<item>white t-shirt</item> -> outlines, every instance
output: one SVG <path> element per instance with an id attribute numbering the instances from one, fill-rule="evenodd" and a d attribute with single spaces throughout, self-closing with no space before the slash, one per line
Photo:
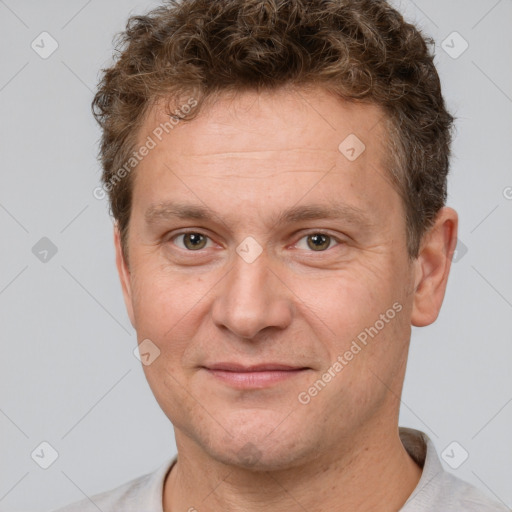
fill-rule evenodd
<path id="1" fill-rule="evenodd" d="M 502 503 L 492 500 L 475 487 L 444 470 L 433 444 L 429 437 L 422 432 L 414 429 L 400 427 L 399 431 L 401 440 L 408 453 L 423 469 L 421 477 L 414 491 L 399 512 L 512 512 Z M 112 490 L 95 495 L 60 509 L 54 512 L 125 512 L 163 512 L 163 486 L 166 475 L 176 461 L 175 457 L 153 472 L 130 481 Z"/>

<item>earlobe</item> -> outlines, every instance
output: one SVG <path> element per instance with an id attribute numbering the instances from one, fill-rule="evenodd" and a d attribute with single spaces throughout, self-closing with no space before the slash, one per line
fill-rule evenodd
<path id="1" fill-rule="evenodd" d="M 416 263 L 416 277 L 411 324 L 417 327 L 429 325 L 437 319 L 445 294 L 452 259 L 457 242 L 458 214 L 451 208 L 445 207 L 440 210 L 432 227 L 424 236 Z"/>
<path id="2" fill-rule="evenodd" d="M 116 265 L 121 285 L 126 308 L 131 324 L 135 328 L 134 314 L 133 309 L 132 295 L 131 274 L 123 253 L 120 232 L 117 223 L 114 226 L 114 241 L 116 257 Z"/>

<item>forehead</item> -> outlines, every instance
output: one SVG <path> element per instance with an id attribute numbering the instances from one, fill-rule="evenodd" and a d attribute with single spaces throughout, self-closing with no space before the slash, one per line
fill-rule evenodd
<path id="1" fill-rule="evenodd" d="M 200 155 L 214 145 L 218 149 L 230 153 L 234 140 L 229 135 L 238 136 L 242 128 L 249 136 L 243 140 L 237 137 L 237 150 L 243 151 L 271 149 L 282 150 L 293 146 L 293 139 L 300 140 L 301 147 L 309 149 L 335 149 L 349 134 L 356 134 L 371 151 L 376 150 L 385 151 L 388 147 L 384 121 L 387 117 L 381 107 L 372 103 L 342 100 L 320 87 L 309 86 L 308 88 L 286 87 L 271 91 L 226 92 L 209 96 L 201 106 L 196 107 L 194 94 L 184 94 L 167 108 L 163 100 L 159 101 L 150 109 L 138 134 L 138 141 L 142 144 L 148 135 L 161 133 L 162 139 L 170 139 L 172 134 L 183 132 L 185 137 L 191 136 L 186 146 L 175 145 L 174 152 Z M 198 117 L 190 121 L 175 119 L 170 121 L 169 114 L 181 115 L 197 108 Z M 221 130 L 225 139 L 212 137 Z M 187 129 L 188 124 L 193 124 L 193 128 Z"/>
<path id="2" fill-rule="evenodd" d="M 387 195 L 391 194 L 385 163 L 389 155 L 383 112 L 377 105 L 342 101 L 320 88 L 304 90 L 285 89 L 262 93 L 250 92 L 220 96 L 204 104 L 194 119 L 187 121 L 176 119 L 171 123 L 162 103 L 156 104 L 148 114 L 138 136 L 140 146 L 151 137 L 155 146 L 139 164 L 135 172 L 134 205 L 140 202 L 145 206 L 144 214 L 166 202 L 181 202 L 186 195 L 186 202 L 211 206 L 213 195 L 218 207 L 235 209 L 243 205 L 254 207 L 260 214 L 267 213 L 274 218 L 279 217 L 279 206 L 288 207 L 300 201 L 310 199 L 315 203 L 338 200 L 349 208 L 361 209 L 366 206 L 377 210 Z M 187 111 L 196 98 L 184 96 L 176 104 L 174 112 Z"/>

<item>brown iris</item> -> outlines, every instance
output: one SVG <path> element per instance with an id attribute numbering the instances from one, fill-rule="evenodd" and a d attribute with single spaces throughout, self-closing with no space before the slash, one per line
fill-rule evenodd
<path id="1" fill-rule="evenodd" d="M 330 236 L 326 235 L 318 233 L 319 234 L 309 235 L 307 239 L 308 246 L 312 249 L 316 251 L 320 251 L 324 250 L 328 248 L 330 244 Z"/>
<path id="2" fill-rule="evenodd" d="M 199 233 L 187 233 L 183 234 L 183 243 L 187 249 L 194 250 L 203 249 L 206 244 L 207 238 L 203 235 Z"/>

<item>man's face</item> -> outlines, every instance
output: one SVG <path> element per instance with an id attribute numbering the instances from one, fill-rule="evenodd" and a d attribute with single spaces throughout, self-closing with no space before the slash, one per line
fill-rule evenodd
<path id="1" fill-rule="evenodd" d="M 376 106 L 344 103 L 319 89 L 268 93 L 244 93 L 235 98 L 222 98 L 190 122 L 181 122 L 160 141 L 151 133 L 168 118 L 156 107 L 147 118 L 138 138 L 141 145 L 151 136 L 157 143 L 136 169 L 128 240 L 129 270 L 118 254 L 128 310 L 140 342 L 147 339 L 161 354 L 143 369 L 158 402 L 175 427 L 178 446 L 184 442 L 227 464 L 248 465 L 247 457 L 260 469 L 285 468 L 323 454 L 333 454 L 397 418 L 410 334 L 414 265 L 408 259 L 403 205 L 397 192 L 390 184 L 383 163 L 387 151 L 382 111 Z M 208 370 L 221 362 L 249 366 L 279 364 L 302 370 L 248 374 Z M 358 157 L 361 148 L 352 133 L 366 146 Z M 200 209 L 211 212 L 201 218 Z"/>

